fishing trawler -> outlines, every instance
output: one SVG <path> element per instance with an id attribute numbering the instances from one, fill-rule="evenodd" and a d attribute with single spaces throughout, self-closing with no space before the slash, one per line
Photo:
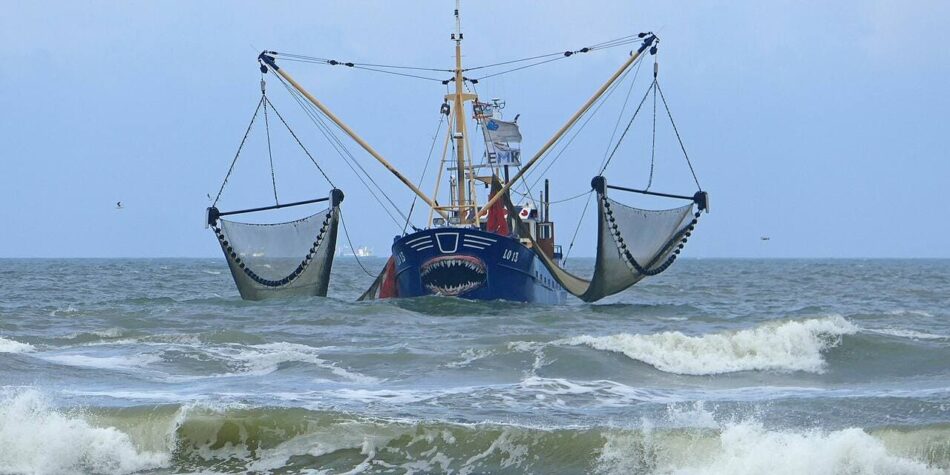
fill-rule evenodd
<path id="1" fill-rule="evenodd" d="M 575 275 L 562 268 L 564 255 L 555 240 L 555 227 L 550 215 L 551 195 L 550 182 L 547 178 L 538 199 L 525 179 L 527 173 L 552 156 L 552 150 L 560 146 L 559 156 L 573 139 L 563 140 L 569 131 L 579 132 L 604 101 L 626 79 L 633 88 L 630 72 L 648 55 L 656 55 L 659 39 L 653 32 L 641 33 L 570 50 L 474 67 L 463 66 L 461 19 L 456 1 L 455 30 L 450 37 L 456 51 L 454 68 L 431 68 L 345 61 L 267 50 L 257 56 L 262 74 L 272 73 L 287 89 L 344 160 L 356 160 L 334 133 L 340 130 L 414 193 L 430 209 L 425 225 L 410 227 L 411 207 L 402 232 L 394 237 L 391 257 L 360 300 L 438 295 L 480 300 L 503 300 L 540 303 L 562 303 L 569 293 L 585 301 L 594 301 L 626 289 L 642 279 L 660 273 L 672 264 L 692 233 L 703 210 L 708 212 L 708 195 L 701 187 L 677 130 L 676 136 L 697 186 L 694 194 L 676 194 L 656 191 L 608 184 L 604 174 L 649 95 L 653 94 L 655 137 L 657 93 L 669 114 L 669 107 L 657 81 L 658 65 L 654 61 L 653 80 L 619 138 L 610 137 L 610 152 L 594 172 L 587 203 L 596 196 L 597 216 L 597 244 L 594 274 L 589 280 Z M 284 62 L 313 63 L 439 81 L 449 90 L 441 99 L 439 126 L 447 123 L 435 187 L 431 194 L 427 194 L 293 77 Z M 479 98 L 475 85 L 492 76 L 626 45 L 634 47 L 618 68 L 566 122 L 525 162 L 522 157 L 519 115 L 508 121 L 503 115 L 504 100 Z M 608 190 L 682 200 L 689 203 L 672 209 L 650 210 L 627 206 L 608 196 Z M 470 79 L 466 72 L 508 67 L 509 69 Z M 511 198 L 517 184 L 525 187 L 524 199 L 516 205 Z M 430 77 L 434 73 L 452 74 L 448 80 Z M 481 155 L 472 155 L 473 146 L 481 149 Z M 441 186 L 444 175 L 447 189 Z"/>

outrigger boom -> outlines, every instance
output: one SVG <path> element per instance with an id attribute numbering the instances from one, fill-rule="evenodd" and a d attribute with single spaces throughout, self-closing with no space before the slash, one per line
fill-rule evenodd
<path id="1" fill-rule="evenodd" d="M 657 38 L 654 33 L 645 33 L 642 45 L 631 56 L 593 95 L 536 153 L 499 191 L 495 193 L 481 209 L 477 215 L 485 213 L 491 206 L 507 193 L 510 188 L 556 143 L 604 93 L 641 55 L 644 50 L 653 45 Z"/>
<path id="2" fill-rule="evenodd" d="M 259 56 L 259 60 L 264 68 L 270 68 L 284 79 L 345 132 L 349 136 L 424 201 L 444 217 L 449 218 L 442 210 L 438 209 L 438 205 L 391 164 L 369 144 L 331 111 L 297 82 L 285 71 L 276 65 L 273 51 L 264 51 Z"/>

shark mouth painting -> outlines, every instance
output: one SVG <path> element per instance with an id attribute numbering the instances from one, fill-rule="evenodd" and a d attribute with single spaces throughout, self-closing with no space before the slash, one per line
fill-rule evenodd
<path id="1" fill-rule="evenodd" d="M 483 261 L 475 257 L 462 255 L 436 257 L 425 262 L 421 267 L 421 277 L 424 287 L 434 294 L 448 296 L 457 296 L 483 286 L 486 281 L 486 270 Z"/>

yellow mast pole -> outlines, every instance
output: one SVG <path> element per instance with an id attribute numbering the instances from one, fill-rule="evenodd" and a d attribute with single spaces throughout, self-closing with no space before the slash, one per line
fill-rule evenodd
<path id="1" fill-rule="evenodd" d="M 262 53 L 258 58 L 284 79 L 345 132 L 351 138 L 372 156 L 431 207 L 435 208 L 444 217 L 449 218 L 442 210 L 437 209 L 437 204 L 392 165 L 370 145 L 323 104 L 298 83 L 285 71 L 277 66 L 272 56 Z"/>
<path id="2" fill-rule="evenodd" d="M 649 47 L 657 38 L 652 33 L 647 35 L 639 49 L 627 60 L 620 67 L 567 122 L 563 125 L 515 175 L 480 209 L 477 215 L 484 213 L 520 179 L 560 138 L 563 134 L 573 126 L 580 118 L 603 94 L 641 55 L 643 51 Z"/>
<path id="3" fill-rule="evenodd" d="M 465 176 L 467 169 L 465 161 L 466 141 L 466 128 L 464 106 L 465 101 L 473 98 L 473 95 L 464 93 L 464 82 L 461 52 L 461 42 L 463 38 L 460 27 L 459 5 L 461 0 L 456 0 L 456 7 L 454 11 L 456 22 L 456 32 L 451 37 L 455 42 L 455 48 L 456 64 L 454 81 L 455 85 L 455 92 L 453 96 L 455 112 L 455 118 L 456 162 L 457 200 L 459 224 L 468 224 L 467 212 L 470 206 L 467 197 L 466 191 L 468 181 Z"/>

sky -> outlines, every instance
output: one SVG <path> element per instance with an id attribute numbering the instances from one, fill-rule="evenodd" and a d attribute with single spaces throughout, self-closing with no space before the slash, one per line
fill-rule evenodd
<path id="1" fill-rule="evenodd" d="M 478 65 L 581 47 L 646 30 L 659 34 L 658 78 L 703 188 L 711 194 L 711 213 L 703 217 L 684 254 L 688 257 L 950 257 L 950 225 L 944 217 L 950 168 L 950 1 L 798 1 L 596 2 L 483 0 L 462 2 L 464 63 Z M 0 19 L 0 235 L 0 257 L 215 257 L 221 252 L 212 233 L 203 227 L 204 211 L 219 188 L 261 94 L 257 54 L 264 49 L 358 62 L 450 68 L 453 60 L 454 1 L 401 2 L 360 0 L 343 2 L 5 1 Z M 437 124 L 445 87 L 440 83 L 325 66 L 281 61 L 282 66 L 409 177 L 420 178 Z M 505 117 L 519 114 L 526 156 L 532 154 L 627 57 L 630 46 L 600 51 L 480 81 L 478 95 L 506 99 Z M 346 197 L 342 210 L 354 245 L 368 245 L 384 256 L 401 227 L 394 224 L 273 77 L 267 79 L 268 96 Z M 554 201 L 584 193 L 606 151 L 628 89 L 622 85 L 548 171 Z M 273 193 L 263 131 L 257 124 L 218 205 L 222 210 L 271 204 Z M 325 196 L 330 188 L 282 127 L 271 118 L 275 176 L 281 202 Z M 650 173 L 652 101 L 648 100 L 605 175 L 612 184 L 644 187 Z M 658 109 L 654 190 L 690 194 L 696 189 L 662 109 Z M 394 201 L 407 210 L 414 196 L 350 141 L 348 147 Z M 584 207 L 583 199 L 552 205 L 559 241 L 567 247 Z M 595 232 L 592 212 L 581 223 L 572 256 L 593 256 Z M 650 57 L 631 88 L 630 103 L 638 102 L 649 85 Z M 617 194 L 612 197 L 633 206 L 673 207 L 680 204 Z M 432 191 L 437 156 L 431 162 L 422 188 Z M 416 211 L 413 222 L 423 224 L 427 213 Z"/>

